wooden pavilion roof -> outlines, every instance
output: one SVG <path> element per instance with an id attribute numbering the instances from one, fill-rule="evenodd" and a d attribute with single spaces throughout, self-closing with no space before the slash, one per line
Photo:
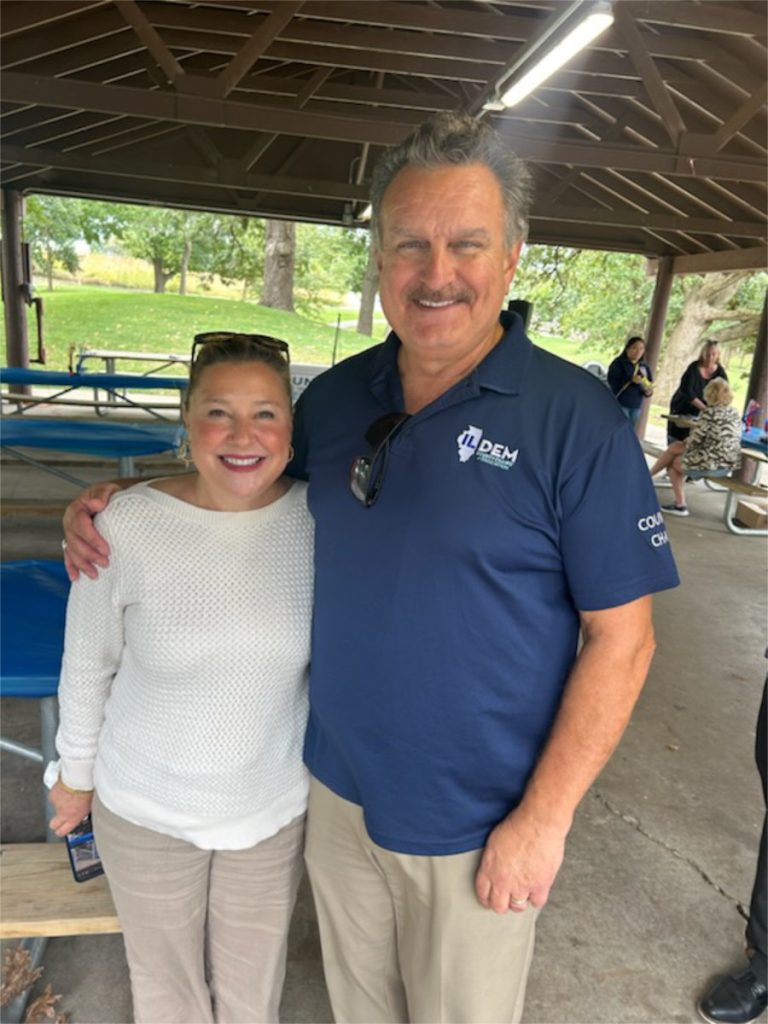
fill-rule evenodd
<path id="1" fill-rule="evenodd" d="M 502 113 L 481 112 L 515 57 L 563 6 L 560 0 L 91 0 L 5 0 L 0 4 L 2 185 L 13 189 L 354 225 L 367 203 L 371 167 L 382 147 L 396 143 L 430 112 L 461 107 L 491 118 L 533 170 L 536 188 L 530 240 L 674 257 L 676 270 L 759 268 L 766 263 L 766 10 L 761 0 L 616 0 L 614 25 L 520 106 Z"/>

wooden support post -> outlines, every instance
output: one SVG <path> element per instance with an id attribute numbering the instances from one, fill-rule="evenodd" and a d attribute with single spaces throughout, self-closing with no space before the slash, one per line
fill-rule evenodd
<path id="1" fill-rule="evenodd" d="M 29 367 L 29 358 L 26 309 L 24 298 L 24 274 L 22 252 L 22 227 L 23 195 L 16 190 L 3 189 L 2 226 L 2 279 L 6 341 L 6 366 Z"/>
<path id="2" fill-rule="evenodd" d="M 664 327 L 673 279 L 672 257 L 666 256 L 659 260 L 650 312 L 645 335 L 646 346 L 645 361 L 649 364 L 655 379 L 657 375 L 657 367 L 663 336 Z M 641 415 L 636 428 L 636 432 L 641 441 L 644 437 L 651 403 L 649 399 L 643 403 Z"/>

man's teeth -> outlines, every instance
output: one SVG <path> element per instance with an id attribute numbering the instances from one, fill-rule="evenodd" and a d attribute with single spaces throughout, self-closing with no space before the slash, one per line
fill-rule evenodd
<path id="1" fill-rule="evenodd" d="M 221 458 L 224 463 L 235 466 L 252 466 L 258 464 L 263 460 L 262 457 L 242 457 L 222 456 Z"/>
<path id="2" fill-rule="evenodd" d="M 421 305 L 426 306 L 430 308 L 442 308 L 453 304 L 454 300 L 451 299 L 438 302 L 436 302 L 422 299 L 418 301 Z"/>

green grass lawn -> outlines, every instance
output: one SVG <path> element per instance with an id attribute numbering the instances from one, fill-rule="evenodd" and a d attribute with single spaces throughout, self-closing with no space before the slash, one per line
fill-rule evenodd
<path id="1" fill-rule="evenodd" d="M 163 295 L 97 287 L 77 287 L 44 292 L 44 334 L 47 352 L 47 369 L 67 369 L 70 348 L 181 353 L 189 352 L 194 334 L 209 330 L 231 330 L 267 334 L 283 338 L 290 343 L 293 362 L 331 364 L 336 328 L 295 314 L 262 307 L 255 303 L 194 296 Z M 372 340 L 352 330 L 341 329 L 338 336 L 337 361 L 370 345 Z M 34 347 L 36 334 L 34 313 L 29 313 L 29 346 Z M 153 365 L 133 363 L 118 368 L 128 372 L 142 372 Z M 91 363 L 88 368 L 95 369 L 97 364 Z"/>
<path id="2" fill-rule="evenodd" d="M 331 364 L 338 313 L 325 310 L 317 321 L 300 315 L 266 308 L 255 303 L 197 296 L 159 295 L 151 293 L 101 287 L 74 286 L 43 293 L 45 336 L 48 369 L 67 369 L 70 348 L 181 353 L 189 351 L 195 333 L 210 330 L 232 330 L 270 334 L 289 341 L 294 362 Z M 388 328 L 383 317 L 378 313 L 374 322 L 374 337 L 370 339 L 349 328 L 338 330 L 337 360 L 355 353 L 382 339 Z M 536 343 L 572 362 L 580 363 L 593 358 L 605 358 L 574 340 L 534 336 Z M 356 320 L 356 311 L 345 309 L 341 311 L 341 321 L 348 324 Z M 29 344 L 34 345 L 35 330 L 34 314 L 29 313 Z M 123 366 L 127 370 L 151 369 L 152 364 Z"/>
<path id="3" fill-rule="evenodd" d="M 181 353 L 189 352 L 195 333 L 210 330 L 230 330 L 270 334 L 290 342 L 292 360 L 297 363 L 331 364 L 338 316 L 346 323 L 356 322 L 356 310 L 324 310 L 317 321 L 300 315 L 266 308 L 252 302 L 196 296 L 165 295 L 93 286 L 70 286 L 43 293 L 47 369 L 68 369 L 70 348 Z M 578 365 L 595 358 L 606 365 L 612 357 L 577 340 L 544 336 L 532 332 L 532 339 L 544 349 Z M 362 350 L 386 336 L 387 325 L 377 311 L 372 340 L 348 328 L 338 330 L 337 361 Z M 744 405 L 748 364 L 733 360 L 728 367 L 737 409 Z M 127 372 L 145 372 L 157 367 L 155 363 L 130 363 L 117 367 Z M 29 317 L 29 339 L 32 347 L 37 333 L 32 312 Z M 661 425 L 660 414 L 667 409 L 653 406 L 651 421 Z M 98 364 L 90 362 L 89 369 L 95 370 Z"/>

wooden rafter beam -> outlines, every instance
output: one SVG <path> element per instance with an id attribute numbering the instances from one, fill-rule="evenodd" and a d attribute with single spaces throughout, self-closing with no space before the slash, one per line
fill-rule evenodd
<path id="1" fill-rule="evenodd" d="M 630 58 L 646 87 L 648 94 L 674 145 L 685 131 L 685 125 L 668 89 L 649 52 L 643 37 L 632 18 L 619 2 L 614 8 L 615 23 L 628 48 Z"/>
<path id="2" fill-rule="evenodd" d="M 82 152 L 57 153 L 52 151 L 29 150 L 18 147 L 3 147 L 3 159 L 11 163 L 23 163 L 33 166 L 105 175 L 116 178 L 141 179 L 162 182 L 205 185 L 223 189 L 231 188 L 298 196 L 320 197 L 345 200 L 367 200 L 367 188 L 351 183 L 316 179 L 290 178 L 282 174 L 274 175 L 245 173 L 239 161 L 223 160 L 216 168 L 204 168 L 197 165 L 172 164 L 168 162 L 154 163 L 145 159 L 126 159 L 94 158 L 91 154 Z"/>
<path id="3" fill-rule="evenodd" d="M 299 109 L 303 109 L 307 103 L 317 92 L 323 85 L 332 73 L 333 69 L 329 67 L 318 68 L 307 82 L 300 86 L 295 97 L 295 106 Z"/>
<path id="4" fill-rule="evenodd" d="M 712 32 L 761 37 L 766 34 L 766 24 L 764 14 L 748 11 L 733 3 L 719 4 L 710 0 L 704 4 L 694 4 L 677 0 L 621 0 L 635 19 L 654 24 L 665 25 L 671 27 L 700 30 Z"/>
<path id="5" fill-rule="evenodd" d="M 134 0 L 114 0 L 115 6 L 126 22 L 133 30 L 162 70 L 170 83 L 176 83 L 184 74 L 183 69 L 138 5 Z"/>
<path id="6" fill-rule="evenodd" d="M 248 40 L 237 53 L 232 61 L 218 77 L 216 85 L 216 95 L 222 98 L 226 98 L 264 53 L 276 37 L 283 31 L 294 16 L 302 7 L 304 0 L 284 0 L 279 8 L 267 17 L 252 33 Z"/>
<path id="7" fill-rule="evenodd" d="M 675 274 L 704 273 L 718 271 L 749 270 L 762 271 L 768 266 L 768 246 L 763 245 L 725 252 L 712 252 L 699 255 L 687 255 L 675 257 L 671 270 Z"/>
<path id="8" fill-rule="evenodd" d="M 146 118 L 183 124 L 257 131 L 378 145 L 397 144 L 412 126 L 406 121 L 373 119 L 362 112 L 359 118 L 340 117 L 294 109 L 289 110 L 255 104 L 112 86 L 101 86 L 71 80 L 51 79 L 9 72 L 0 76 L 0 86 L 7 102 L 40 103 L 48 106 Z M 515 145 L 521 157 L 542 162 L 657 172 L 682 176 L 709 177 L 763 183 L 765 175 L 765 160 L 745 157 L 698 157 L 625 145 L 596 145 L 588 142 L 535 138 L 528 133 L 515 133 Z"/>
<path id="9" fill-rule="evenodd" d="M 302 13 L 307 16 L 292 22 L 285 38 L 298 42 L 332 45 L 339 43 L 365 49 L 386 49 L 426 56 L 448 55 L 497 62 L 494 50 L 504 52 L 500 63 L 505 63 L 517 45 L 522 45 L 541 29 L 543 21 L 540 17 L 509 14 L 502 16 L 456 10 L 455 4 L 436 7 L 431 11 L 421 3 L 381 3 L 368 0 L 313 0 Z M 246 16 L 224 6 L 219 10 L 197 8 L 192 18 L 186 6 L 155 0 L 142 0 L 142 7 L 154 24 L 168 29 L 195 27 L 197 31 L 248 36 L 251 30 Z M 715 60 L 722 51 L 706 33 L 670 30 L 663 33 L 648 34 L 651 56 L 690 60 Z M 589 52 L 608 55 L 619 49 L 615 33 L 608 32 L 592 45 Z M 285 0 L 253 6 L 259 10 L 278 11 Z M 559 7 L 560 0 L 550 8 Z"/>
<path id="10" fill-rule="evenodd" d="M 3 4 L 2 32 L 3 39 L 28 32 L 35 31 L 65 19 L 86 15 L 97 7 L 106 6 L 109 0 L 95 0 L 89 3 L 82 0 L 36 0 L 35 3 L 28 3 Z"/>
<path id="11" fill-rule="evenodd" d="M 397 144 L 407 132 L 409 125 L 391 121 L 377 121 L 374 125 L 365 115 L 357 119 L 335 117 L 206 97 L 147 91 L 116 86 L 102 86 L 70 80 L 49 79 L 10 72 L 0 76 L 0 87 L 6 100 L 12 101 L 17 95 L 26 94 L 30 101 L 52 106 L 165 120 L 177 123 L 273 132 L 283 134 L 356 142 L 367 141 L 382 145 Z"/>
<path id="12" fill-rule="evenodd" d="M 717 132 L 715 139 L 717 152 L 721 151 L 725 146 L 764 106 L 768 97 L 768 84 L 763 84 L 762 88 L 755 93 L 737 110 L 730 117 Z"/>
<path id="13" fill-rule="evenodd" d="M 287 178 L 283 172 L 274 175 L 252 174 L 245 171 L 240 161 L 217 160 L 214 167 L 204 168 L 166 162 L 156 164 L 144 159 L 112 159 L 83 152 L 58 153 L 51 150 L 35 150 L 14 146 L 5 146 L 3 152 L 4 159 L 13 163 L 64 170 L 79 170 L 107 175 L 158 181 L 206 185 L 224 189 L 241 189 L 297 195 L 316 195 L 328 198 L 367 201 L 367 188 L 361 184 Z M 753 222 L 738 222 L 712 217 L 698 217 L 651 213 L 639 208 L 616 209 L 598 208 L 593 205 L 565 206 L 542 201 L 536 205 L 532 214 L 533 219 L 558 219 L 564 224 L 600 224 L 606 227 L 691 233 L 701 235 L 725 235 L 733 238 L 764 239 L 766 232 L 766 225 Z"/>

